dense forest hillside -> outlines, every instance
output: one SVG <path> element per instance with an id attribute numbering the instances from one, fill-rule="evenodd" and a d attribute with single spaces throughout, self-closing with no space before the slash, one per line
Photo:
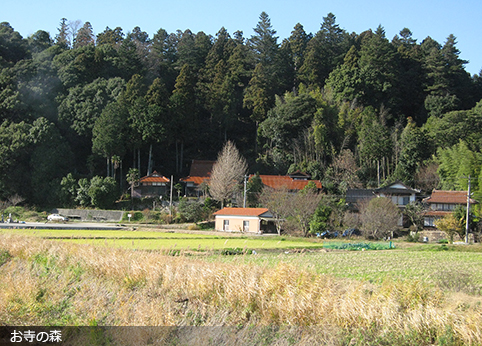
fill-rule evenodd
<path id="1" fill-rule="evenodd" d="M 437 187 L 448 189 L 466 189 L 468 175 L 473 176 L 474 192 L 482 188 L 482 152 L 482 74 L 471 76 L 466 72 L 452 34 L 442 44 L 429 37 L 418 43 L 406 27 L 390 40 L 382 27 L 358 33 L 349 33 L 340 28 L 333 13 L 324 17 L 317 33 L 306 33 L 301 24 L 295 26 L 290 37 L 280 40 L 267 14 L 262 13 L 251 37 L 244 37 L 242 32 L 228 33 L 223 27 L 213 36 L 203 32 L 179 31 L 170 34 L 161 28 L 151 36 L 137 27 L 125 33 L 125 28 L 107 28 L 95 36 L 89 21 L 82 25 L 62 19 L 55 37 L 41 30 L 24 39 L 7 21 L 0 24 L 0 199 L 19 198 L 31 205 L 54 205 L 64 203 L 62 191 L 76 184 L 81 187 L 96 183 L 101 190 L 110 184 L 123 191 L 127 189 L 125 178 L 129 168 L 138 168 L 142 176 L 153 170 L 179 178 L 188 174 L 191 159 L 215 159 L 226 140 L 233 141 L 248 161 L 250 172 L 282 174 L 299 169 L 322 181 L 327 192 L 342 194 L 350 187 L 376 186 L 387 181 L 399 180 L 427 191 Z"/>

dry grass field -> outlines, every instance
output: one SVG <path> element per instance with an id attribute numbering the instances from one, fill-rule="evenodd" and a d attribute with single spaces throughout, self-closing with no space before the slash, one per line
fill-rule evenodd
<path id="1" fill-rule="evenodd" d="M 343 251 L 287 253 L 235 256 L 169 256 L 162 252 L 118 248 L 44 239 L 37 237 L 0 232 L 0 320 L 4 325 L 155 326 L 212 326 L 195 335 L 193 331 L 181 336 L 162 329 L 151 329 L 109 336 L 112 344 L 161 345 L 190 344 L 194 338 L 202 344 L 231 345 L 310 345 L 317 344 L 340 345 L 482 345 L 482 332 L 481 259 L 480 253 L 412 249 L 354 252 Z M 462 275 L 455 276 L 457 267 Z"/>

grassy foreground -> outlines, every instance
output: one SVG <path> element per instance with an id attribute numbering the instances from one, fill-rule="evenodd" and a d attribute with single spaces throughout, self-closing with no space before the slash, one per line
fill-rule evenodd
<path id="1" fill-rule="evenodd" d="M 236 326 L 235 333 L 240 338 L 224 336 L 225 343 L 211 336 L 207 344 L 236 344 L 282 344 L 312 345 L 317 344 L 346 345 L 482 345 L 482 307 L 478 295 L 459 301 L 447 291 L 419 279 L 400 279 L 388 277 L 381 282 L 343 278 L 335 273 L 325 274 L 316 266 L 317 256 L 307 260 L 306 255 L 293 256 L 291 261 L 280 259 L 273 265 L 249 260 L 249 256 L 225 262 L 219 260 L 168 256 L 156 251 L 143 251 L 46 240 L 35 237 L 1 233 L 0 241 L 0 321 L 7 325 L 98 325 L 121 326 Z M 157 336 L 154 331 L 136 335 L 136 345 L 147 345 Z M 112 344 L 129 344 L 129 336 L 124 335 L 121 340 L 114 340 Z M 372 260 L 364 253 L 358 252 L 360 262 Z"/>

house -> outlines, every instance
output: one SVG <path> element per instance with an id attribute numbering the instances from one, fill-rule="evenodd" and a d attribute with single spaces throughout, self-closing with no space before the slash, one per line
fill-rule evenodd
<path id="1" fill-rule="evenodd" d="M 266 233 L 276 233 L 276 229 L 273 216 L 267 208 L 224 208 L 212 214 L 215 216 L 215 230 L 219 231 L 232 232 Z"/>
<path id="2" fill-rule="evenodd" d="M 384 187 L 378 188 L 373 190 L 376 196 L 390 198 L 394 204 L 403 210 L 405 206 L 412 202 L 416 202 L 416 195 L 420 193 L 420 190 L 414 189 L 400 182 L 396 182 Z"/>
<path id="3" fill-rule="evenodd" d="M 374 189 L 347 189 L 346 201 L 348 208 L 355 212 L 358 212 L 359 204 L 360 202 L 369 200 L 376 197 L 383 197 L 391 199 L 394 204 L 403 212 L 405 206 L 412 202 L 415 202 L 420 190 L 414 189 L 400 182 L 395 182 L 387 186 Z M 402 214 L 398 223 L 398 226 L 403 227 L 407 222 Z"/>
<path id="4" fill-rule="evenodd" d="M 203 184 L 206 185 L 208 184 L 213 166 L 216 161 L 198 160 L 192 160 L 189 176 L 185 178 L 181 178 L 180 181 L 185 184 L 185 195 L 189 197 L 200 197 L 203 189 Z"/>
<path id="5" fill-rule="evenodd" d="M 424 228 L 435 228 L 434 222 L 438 219 L 443 217 L 453 212 L 457 206 L 467 206 L 467 191 L 455 191 L 433 190 L 431 196 L 423 199 L 423 203 L 427 204 L 428 208 L 424 216 Z M 471 198 L 470 201 L 471 204 L 477 204 L 478 202 Z"/>
<path id="6" fill-rule="evenodd" d="M 311 180 L 311 175 L 297 171 L 291 174 L 283 176 L 279 175 L 259 175 L 263 185 L 270 187 L 274 189 L 285 188 L 292 192 L 296 192 L 303 189 L 307 185 L 311 182 L 315 184 L 319 191 L 322 189 L 322 183 L 318 180 Z M 251 174 L 250 178 L 254 176 Z"/>
<path id="7" fill-rule="evenodd" d="M 142 177 L 139 181 L 138 186 L 134 187 L 133 196 L 135 198 L 157 198 L 160 196 L 165 195 L 169 193 L 170 185 L 170 179 L 167 178 L 160 174 L 156 170 L 152 174 Z"/>

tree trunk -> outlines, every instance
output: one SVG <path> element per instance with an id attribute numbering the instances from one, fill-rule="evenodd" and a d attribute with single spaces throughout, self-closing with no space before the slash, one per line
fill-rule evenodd
<path id="1" fill-rule="evenodd" d="M 255 141 L 255 155 L 257 158 L 258 150 L 257 140 L 258 138 L 258 130 L 259 124 L 257 120 L 256 122 L 256 126 Z"/>
<path id="2" fill-rule="evenodd" d="M 122 159 L 120 162 L 120 190 L 122 194 L 123 192 L 123 187 L 124 183 L 123 172 Z"/>
<path id="3" fill-rule="evenodd" d="M 178 170 L 177 168 L 178 173 L 182 173 L 182 163 L 184 159 L 184 140 L 181 140 L 181 148 L 179 156 L 179 165 Z"/>
<path id="4" fill-rule="evenodd" d="M 137 160 L 138 162 L 138 169 L 140 173 L 141 171 L 141 167 L 140 152 L 140 148 L 138 148 Z"/>
<path id="5" fill-rule="evenodd" d="M 377 160 L 377 177 L 378 189 L 380 186 L 380 160 Z"/>
<path id="6" fill-rule="evenodd" d="M 179 158 L 178 145 L 178 141 L 177 139 L 175 143 L 176 155 L 176 163 L 175 165 L 176 169 L 176 173 L 179 173 L 178 169 L 179 165 Z"/>
<path id="7" fill-rule="evenodd" d="M 149 154 L 148 165 L 147 175 L 150 175 L 151 174 L 152 166 L 151 164 L 152 160 L 152 144 L 150 144 Z"/>
<path id="8" fill-rule="evenodd" d="M 133 153 L 133 162 L 132 167 L 135 168 L 136 166 L 136 151 L 134 148 Z"/>
<path id="9" fill-rule="evenodd" d="M 106 158 L 107 172 L 107 177 L 111 176 L 110 175 L 110 164 L 109 166 L 110 161 L 109 157 Z"/>

